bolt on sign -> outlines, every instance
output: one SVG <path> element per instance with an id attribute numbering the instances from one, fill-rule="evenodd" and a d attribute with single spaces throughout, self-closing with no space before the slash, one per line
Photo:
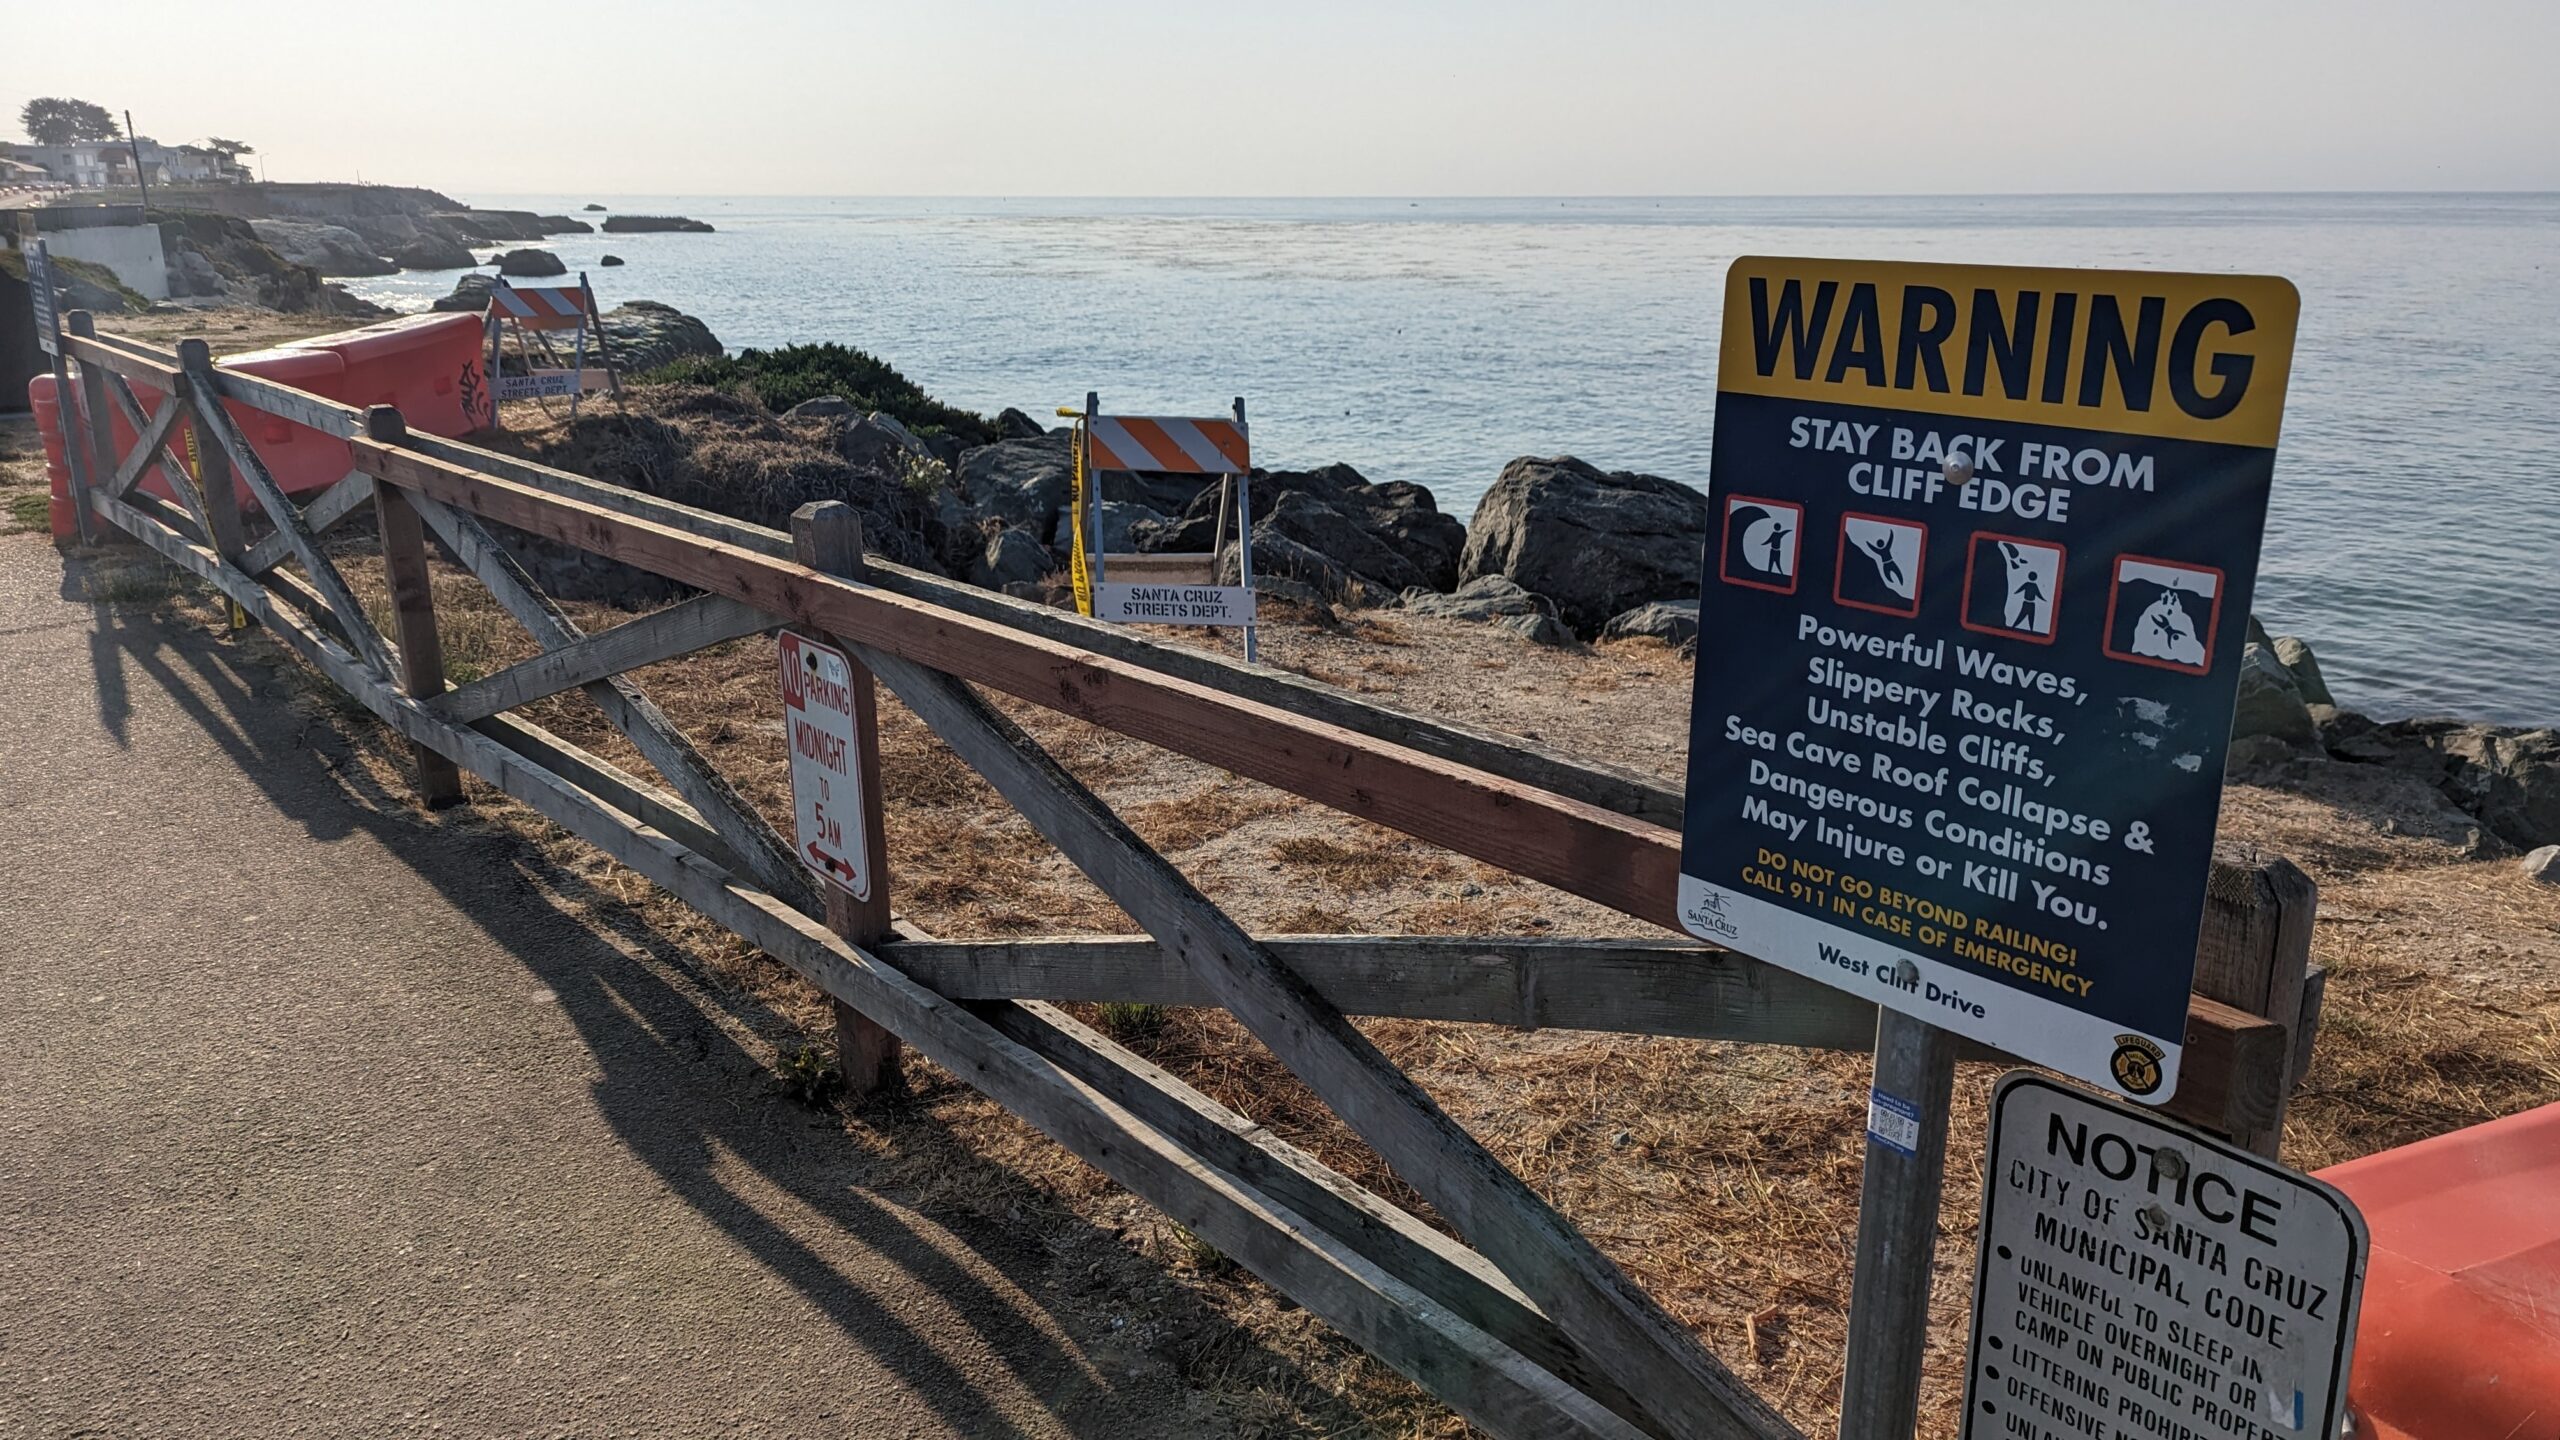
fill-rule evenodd
<path id="1" fill-rule="evenodd" d="M 2275 278 L 1744 258 L 1727 275 L 1679 905 L 1689 931 L 2067 1074 L 2158 1104 L 2175 1089 L 2237 682 L 2299 303 L 2292 285 Z"/>
<path id="2" fill-rule="evenodd" d="M 780 634 L 779 652 L 785 726 L 794 805 L 796 854 L 814 872 L 860 899 L 870 898 L 872 869 L 861 808 L 863 791 L 850 660 L 842 651 L 787 630 Z"/>
<path id="3" fill-rule="evenodd" d="M 2344 1194 L 2321 1182 L 2141 1111 L 2103 1101 L 2029 1071 L 2005 1076 L 1994 1098 L 1967 1372 L 1964 1440 L 2265 1440 L 2339 1436 L 2369 1241 L 2362 1218 Z"/>

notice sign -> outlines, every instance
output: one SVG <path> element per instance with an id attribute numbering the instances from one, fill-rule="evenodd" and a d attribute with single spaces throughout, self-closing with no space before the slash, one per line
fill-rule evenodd
<path id="1" fill-rule="evenodd" d="M 2288 282 L 2268 278 L 1743 259 L 1728 273 L 1682 860 L 1681 918 L 1691 932 L 2076 1077 L 2158 1103 L 2175 1089 L 2234 700 L 2299 301 Z"/>
<path id="2" fill-rule="evenodd" d="M 1095 618 L 1118 623 L 1149 623 L 1228 626 L 1244 626 L 1254 623 L 1254 598 L 1245 586 L 1105 582 L 1093 586 Z"/>
<path id="3" fill-rule="evenodd" d="M 2368 1246 L 2364 1223 L 2350 1202 L 2332 1187 L 2147 1114 L 2105 1102 L 2026 1071 L 2006 1076 L 1994 1097 L 1963 1431 L 1966 1440 L 2331 1440 L 2338 1435 Z"/>
<path id="4" fill-rule="evenodd" d="M 843 652 L 784 629 L 779 642 L 781 679 L 796 827 L 796 852 L 812 870 L 863 900 L 871 895 L 871 863 L 861 808 L 863 793 L 851 663 Z"/>
<path id="5" fill-rule="evenodd" d="M 34 324 L 39 347 L 48 355 L 59 354 L 59 322 L 55 287 L 46 244 L 37 239 L 29 245 L 26 257 L 29 287 L 32 298 Z"/>

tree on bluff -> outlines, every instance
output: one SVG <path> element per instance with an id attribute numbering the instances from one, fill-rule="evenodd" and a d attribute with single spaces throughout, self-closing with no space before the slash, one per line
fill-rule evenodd
<path id="1" fill-rule="evenodd" d="M 108 141 L 122 138 L 121 127 L 107 109 L 91 102 L 67 97 L 39 97 L 28 101 L 20 112 L 21 127 L 34 143 L 45 145 L 64 145 L 90 141 Z"/>

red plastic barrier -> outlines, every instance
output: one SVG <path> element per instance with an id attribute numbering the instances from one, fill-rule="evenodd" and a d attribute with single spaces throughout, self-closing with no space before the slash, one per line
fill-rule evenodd
<path id="1" fill-rule="evenodd" d="M 483 394 L 482 317 L 470 312 L 405 317 L 220 360 L 221 368 L 253 375 L 355 406 L 386 404 L 399 407 L 411 431 L 461 437 L 476 427 L 463 396 Z M 290 496 L 323 490 L 348 473 L 353 459 L 345 441 L 274 416 L 234 400 L 224 406 L 280 488 Z M 29 392 L 48 451 L 54 496 L 53 525 L 57 539 L 72 535 L 67 469 L 61 465 L 60 405 L 49 374 L 31 380 Z M 111 405 L 110 422 L 119 456 L 130 455 L 137 433 Z M 146 413 L 156 412 L 165 397 L 161 391 L 137 381 L 132 386 Z M 139 488 L 164 500 L 176 499 L 154 465 Z M 172 442 L 175 453 L 184 454 L 189 420 Z M 256 504 L 243 487 L 242 504 Z"/>
<path id="2" fill-rule="evenodd" d="M 2354 1200 L 2368 1223 L 2372 1246 L 2349 1393 L 2362 1422 L 2358 1440 L 2454 1440 L 2560 1434 L 2560 1105 L 2552 1105 L 2335 1166 L 2320 1174 Z"/>

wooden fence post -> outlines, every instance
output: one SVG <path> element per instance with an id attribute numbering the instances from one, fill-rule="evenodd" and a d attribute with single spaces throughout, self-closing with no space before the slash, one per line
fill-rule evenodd
<path id="1" fill-rule="evenodd" d="M 1930 1328 L 1928 1316 L 1957 1044 L 1955 1035 L 1887 1007 L 1879 1012 L 1849 1319 L 1840 1426 L 1842 1440 L 1906 1440 L 1916 1431 L 1922 1363 Z M 1897 1134 L 1894 1144 L 1879 1136 Z"/>
<path id="2" fill-rule="evenodd" d="M 79 366 L 80 408 L 87 418 L 87 435 L 76 441 L 67 420 L 68 410 L 62 413 L 66 450 L 84 441 L 88 448 L 87 474 L 92 484 L 103 488 L 107 478 L 116 475 L 117 469 L 112 423 L 109 417 L 106 378 L 101 367 L 84 357 Z M 64 326 L 71 335 L 92 339 L 96 333 L 93 315 L 85 310 L 73 310 L 64 315 Z M 69 397 L 58 390 L 58 397 L 67 404 Z"/>
<path id="3" fill-rule="evenodd" d="M 404 693 L 414 699 L 429 700 L 444 694 L 447 684 L 436 621 L 422 523 L 415 508 L 395 485 L 377 482 L 373 491 Z M 412 742 L 420 800 L 431 810 L 459 804 L 464 798 L 459 769 L 454 762 L 421 742 Z M 365 427 L 370 438 L 387 445 L 399 445 L 406 438 L 405 420 L 395 408 L 375 405 L 365 412 Z M 219 447 L 201 446 L 207 459 L 208 507 L 213 470 L 209 462 Z M 228 467 L 221 472 L 223 493 L 232 494 Z"/>
<path id="4" fill-rule="evenodd" d="M 202 420 L 190 416 L 187 422 L 200 439 L 196 447 L 196 477 L 202 494 L 211 545 L 224 560 L 237 563 L 246 549 L 237 483 L 226 450 L 204 431 Z M 207 341 L 192 338 L 179 341 L 177 350 L 186 385 L 219 405 L 219 393 L 213 382 L 212 359 Z"/>
<path id="5" fill-rule="evenodd" d="M 2236 1144 L 2271 1159 L 2278 1157 L 2292 1086 L 2308 1062 L 2319 987 L 2310 978 L 2310 946 L 2317 901 L 2317 885 L 2289 860 L 2220 846 L 2209 885 L 2193 988 L 2197 993 L 2288 1027 L 2288 1053 L 2280 1074 L 2234 1077 L 2234 1083 L 2266 1087 L 2265 1124 L 2228 1137 Z"/>
<path id="6" fill-rule="evenodd" d="M 847 652 L 854 709 L 865 852 L 869 858 L 869 896 L 857 897 L 833 882 L 822 884 L 825 924 L 838 935 L 866 948 L 891 937 L 892 926 L 878 738 L 876 685 L 871 671 L 855 657 L 852 645 L 829 634 L 827 642 Z M 859 514 L 840 500 L 805 504 L 790 517 L 796 559 L 815 570 L 848 579 L 861 580 L 865 571 L 863 534 Z M 834 1003 L 840 1068 L 852 1096 L 865 1096 L 898 1078 L 902 1045 L 895 1034 L 838 1000 Z"/>

